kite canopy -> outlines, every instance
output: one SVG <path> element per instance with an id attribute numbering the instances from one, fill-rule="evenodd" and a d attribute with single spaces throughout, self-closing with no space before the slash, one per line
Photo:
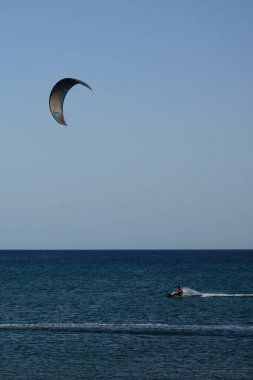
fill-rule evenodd
<path id="1" fill-rule="evenodd" d="M 63 113 L 63 105 L 65 97 L 68 92 L 74 85 L 79 84 L 80 84 L 86 87 L 91 90 L 93 89 L 86 83 L 80 80 L 75 79 L 71 78 L 64 78 L 56 83 L 52 90 L 50 94 L 49 100 L 49 104 L 50 110 L 53 116 L 58 123 L 67 126 L 67 124 L 64 118 Z"/>

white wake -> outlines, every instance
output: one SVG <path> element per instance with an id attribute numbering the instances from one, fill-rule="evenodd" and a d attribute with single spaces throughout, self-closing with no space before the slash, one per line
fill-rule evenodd
<path id="1" fill-rule="evenodd" d="M 199 292 L 199 291 L 189 288 L 185 287 L 184 290 L 184 295 L 187 296 L 191 296 L 210 297 L 253 297 L 253 293 L 219 293 L 221 292 L 215 293 Z"/>
<path id="2" fill-rule="evenodd" d="M 253 331 L 253 326 L 243 325 L 216 324 L 212 325 L 190 324 L 179 325 L 163 323 L 133 323 L 105 323 L 93 322 L 73 323 L 69 322 L 63 323 L 58 322 L 52 323 L 45 323 L 0 323 L 0 330 L 33 330 L 62 331 L 91 332 L 134 334 L 142 333 L 143 334 L 197 334 L 208 333 L 212 334 L 223 333 L 235 333 L 246 334 L 252 337 Z"/>

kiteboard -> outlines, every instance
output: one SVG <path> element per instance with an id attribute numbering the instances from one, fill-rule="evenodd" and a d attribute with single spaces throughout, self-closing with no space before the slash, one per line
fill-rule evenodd
<path id="1" fill-rule="evenodd" d="M 178 295 L 177 292 L 168 292 L 167 295 L 167 297 L 173 297 L 180 298 L 184 296 L 182 295 Z"/>

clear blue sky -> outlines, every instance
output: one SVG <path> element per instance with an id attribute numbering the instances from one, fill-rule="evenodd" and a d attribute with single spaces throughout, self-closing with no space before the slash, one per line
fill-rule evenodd
<path id="1" fill-rule="evenodd" d="M 51 249 L 212 248 L 253 248 L 253 2 L 249 0 L 69 0 L 53 1 L 11 0 L 2 3 L 0 17 L 1 75 L 0 204 L 0 249 Z M 48 97 L 53 85 L 63 77 L 73 77 L 87 82 L 94 88 L 92 92 L 81 86 L 74 87 L 65 99 L 65 118 L 69 127 L 64 128 L 57 124 L 49 112 Z"/>

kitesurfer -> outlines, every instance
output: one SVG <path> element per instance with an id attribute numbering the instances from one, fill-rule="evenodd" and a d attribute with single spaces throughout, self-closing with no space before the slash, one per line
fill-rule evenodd
<path id="1" fill-rule="evenodd" d="M 183 296 L 184 291 L 182 286 L 180 285 L 181 284 L 177 285 L 177 290 L 176 295 L 179 296 Z"/>
<path id="2" fill-rule="evenodd" d="M 180 285 L 177 285 L 177 290 L 172 292 L 168 292 L 167 295 L 167 297 L 182 297 L 184 293 L 184 289 L 183 289 L 182 285 L 178 284 Z"/>

